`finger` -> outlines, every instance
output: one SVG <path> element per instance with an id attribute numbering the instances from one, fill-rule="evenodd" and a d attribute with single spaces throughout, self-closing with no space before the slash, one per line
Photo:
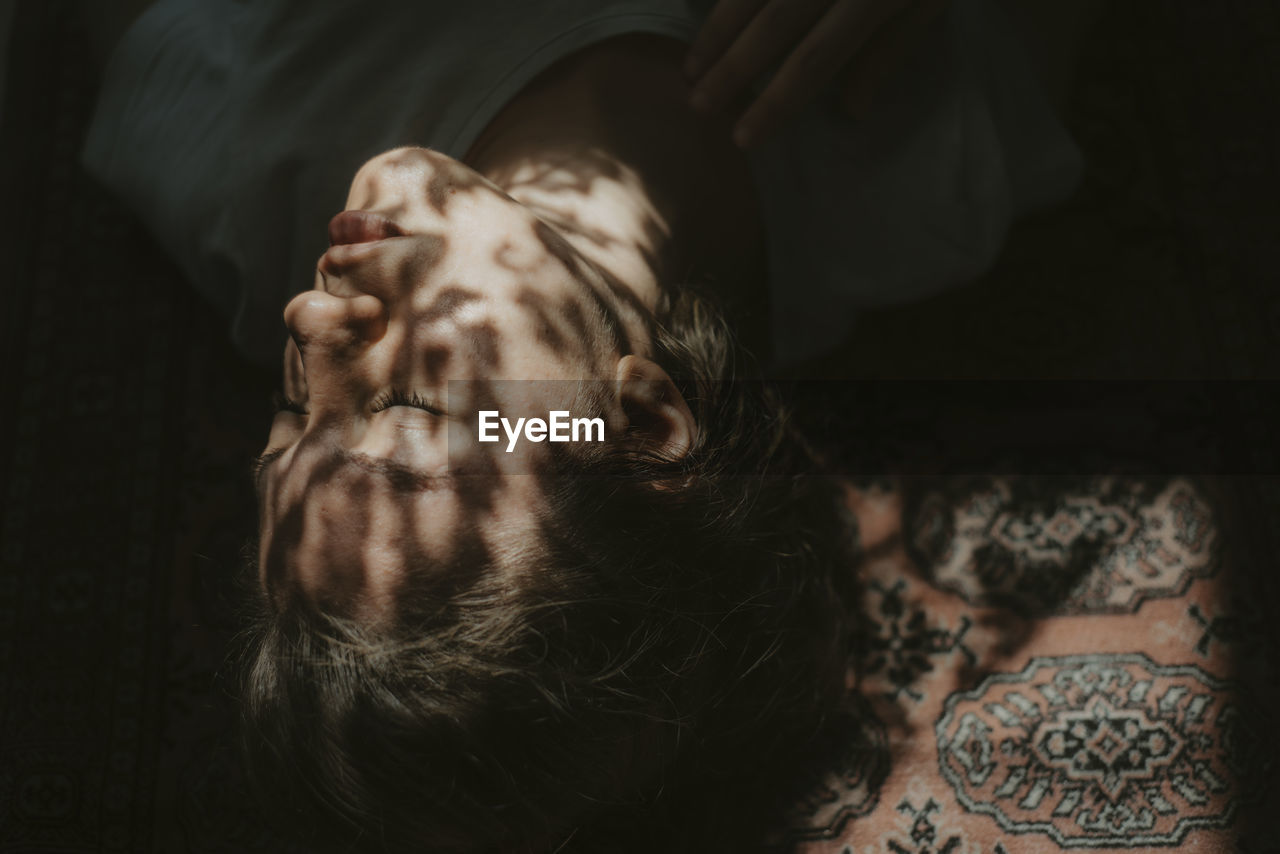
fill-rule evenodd
<path id="1" fill-rule="evenodd" d="M 711 11 L 698 32 L 687 54 L 684 67 L 685 76 L 691 81 L 695 80 L 725 52 L 767 0 L 720 0 Z"/>
<path id="2" fill-rule="evenodd" d="M 741 118 L 734 131 L 735 142 L 742 147 L 748 147 L 770 133 L 788 115 L 797 111 L 815 97 L 818 92 L 835 77 L 841 68 L 868 40 L 885 19 L 893 15 L 900 4 L 859 0 L 843 0 L 828 11 L 788 58 L 766 88 Z"/>
<path id="3" fill-rule="evenodd" d="M 729 48 L 705 74 L 694 89 L 692 100 L 695 107 L 706 110 L 715 110 L 723 107 L 745 91 L 750 85 L 788 52 L 819 20 L 830 0 L 772 0 L 751 21 Z"/>
<path id="4" fill-rule="evenodd" d="M 934 20 L 943 12 L 950 0 L 919 0 L 886 25 L 859 54 L 855 56 L 841 75 L 841 105 L 846 113 L 856 118 L 864 118 L 872 106 L 876 95 L 891 76 L 901 70 L 915 54 L 925 39 Z"/>

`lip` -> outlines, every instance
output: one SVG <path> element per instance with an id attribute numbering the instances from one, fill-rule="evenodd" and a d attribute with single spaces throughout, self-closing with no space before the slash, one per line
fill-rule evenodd
<path id="1" fill-rule="evenodd" d="M 339 213 L 330 220 L 328 227 L 329 246 L 350 245 L 374 242 L 391 237 L 406 235 L 406 231 L 386 216 L 371 211 L 347 210 Z"/>
<path id="2" fill-rule="evenodd" d="M 318 264 L 318 268 L 322 273 L 330 275 L 340 275 L 359 262 L 377 254 L 383 240 L 376 240 L 366 242 L 350 244 L 335 244 L 323 253 Z"/>
<path id="3" fill-rule="evenodd" d="M 331 219 L 328 227 L 330 246 L 319 260 L 318 268 L 323 274 L 337 275 L 350 266 L 376 254 L 382 241 L 408 235 L 407 231 L 386 216 L 368 211 L 347 210 L 338 214 Z"/>

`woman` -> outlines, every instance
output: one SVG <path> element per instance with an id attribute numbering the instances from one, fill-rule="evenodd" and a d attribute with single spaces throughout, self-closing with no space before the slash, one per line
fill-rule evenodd
<path id="1" fill-rule="evenodd" d="M 690 110 L 682 65 L 697 18 L 681 5 L 502 6 L 503 20 L 411 3 L 386 27 L 356 8 L 292 9 L 282 2 L 252 10 L 239 4 L 155 7 L 134 26 L 112 62 L 85 161 L 136 207 L 200 289 L 233 319 L 233 338 L 251 355 L 273 347 L 266 306 L 287 300 L 284 393 L 258 473 L 261 514 L 256 613 L 245 639 L 245 748 L 257 789 L 281 819 L 314 843 L 338 850 L 518 851 L 723 849 L 760 841 L 796 756 L 809 747 L 844 693 L 849 543 L 832 484 L 818 477 L 774 395 L 758 384 L 713 305 L 677 282 L 710 282 L 751 337 L 764 342 L 764 246 L 802 270 L 795 243 L 779 254 L 774 236 L 797 228 L 761 223 L 778 215 L 778 172 L 742 157 L 721 119 Z M 604 422 L 603 443 L 529 444 L 518 454 L 478 441 L 481 412 L 521 418 L 559 411 Z M 828 344 L 843 322 L 814 309 L 829 278 L 800 300 L 773 276 L 773 325 L 784 358 L 806 354 L 805 332 Z M 1054 188 L 1026 177 L 1065 171 L 1051 144 L 984 187 L 1004 200 L 992 223 Z M 909 172 L 934 150 L 921 130 L 907 160 L 886 171 L 855 156 L 844 177 Z M 865 134 L 879 145 L 908 130 L 909 114 L 889 115 Z M 847 214 L 881 207 L 887 220 L 912 206 L 891 195 L 864 199 Z M 918 290 L 947 283 L 928 262 L 901 281 Z M 799 119 L 821 141 L 839 130 L 820 109 Z M 334 176 L 361 163 L 344 201 L 333 197 Z M 317 216 L 330 219 L 327 251 L 311 242 Z M 409 138 L 461 156 L 420 148 L 387 148 Z M 889 269 L 905 244 L 866 267 Z M 357 32 L 360 52 L 330 49 Z M 798 160 L 782 136 L 773 157 Z M 949 277 L 973 264 L 952 253 Z M 303 269 L 314 288 L 293 296 Z"/>

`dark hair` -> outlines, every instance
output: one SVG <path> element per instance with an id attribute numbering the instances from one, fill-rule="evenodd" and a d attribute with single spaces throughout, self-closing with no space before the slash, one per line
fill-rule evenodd
<path id="1" fill-rule="evenodd" d="M 395 623 L 376 626 L 292 603 L 277 613 L 261 594 L 253 598 L 242 650 L 242 748 L 255 793 L 290 830 L 329 851 L 678 851 L 759 842 L 796 756 L 814 741 L 843 696 L 847 661 L 852 536 L 832 481 L 820 475 L 773 389 L 746 375 L 720 311 L 691 290 L 671 296 L 655 329 L 656 359 L 678 384 L 701 428 L 695 448 L 679 461 L 619 449 L 575 460 L 570 471 L 550 478 L 542 542 L 522 572 L 479 572 L 443 591 L 407 589 Z"/>

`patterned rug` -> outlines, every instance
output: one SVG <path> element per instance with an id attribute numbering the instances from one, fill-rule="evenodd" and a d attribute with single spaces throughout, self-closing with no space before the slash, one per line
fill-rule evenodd
<path id="1" fill-rule="evenodd" d="M 271 832 L 246 797 L 228 740 L 235 709 L 224 674 L 235 596 L 229 577 L 255 521 L 246 465 L 261 443 L 273 379 L 240 362 L 225 343 L 220 321 L 187 287 L 130 216 L 78 171 L 76 155 L 92 107 L 93 75 L 65 3 L 21 0 L 15 15 L 3 141 L 3 394 L 0 406 L 0 851 L 272 852 L 297 850 Z M 791 813 L 789 839 L 806 852 L 1014 852 L 1090 848 L 1276 851 L 1265 805 L 1274 803 L 1276 673 L 1280 484 L 1273 478 L 925 479 L 864 485 L 850 492 L 863 537 L 867 616 L 849 715 L 809 793 Z M 1071 121 L 1092 161 L 1084 189 L 1068 207 L 1020 225 L 996 271 L 974 286 L 928 302 L 869 315 L 837 367 L 877 376 L 1278 377 L 1280 186 L 1279 10 L 1268 2 L 1176 0 L 1157 3 L 1115 2 L 1090 46 Z M 830 428 L 828 443 L 855 441 Z"/>
<path id="2" fill-rule="evenodd" d="M 789 838 L 804 852 L 1051 852 L 1063 848 L 1220 851 L 1270 850 L 1270 831 L 1248 832 L 1263 803 L 1275 803 L 1274 735 L 1275 649 L 1263 643 L 1265 616 L 1254 581 L 1228 543 L 1214 496 L 1224 485 L 1179 477 L 1137 479 L 1103 476 L 1066 479 L 989 477 L 924 481 L 854 490 L 851 501 L 867 549 L 864 632 L 856 669 L 858 692 L 849 705 L 835 765 L 816 769 L 812 787 L 792 813 Z"/>

